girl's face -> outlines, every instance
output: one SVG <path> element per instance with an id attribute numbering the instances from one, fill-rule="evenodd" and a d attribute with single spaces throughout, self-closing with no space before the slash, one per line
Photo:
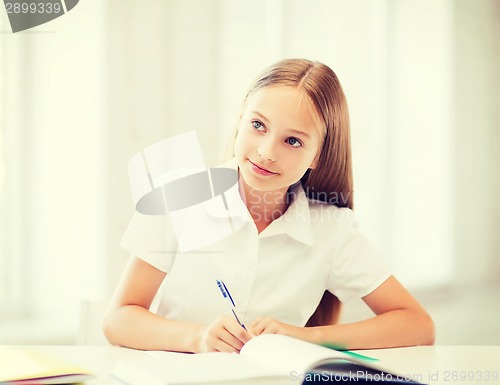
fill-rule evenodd
<path id="1" fill-rule="evenodd" d="M 279 191 L 286 192 L 289 186 L 300 180 L 308 168 L 315 167 L 321 140 L 319 130 L 313 116 L 312 108 L 306 101 L 306 96 L 298 88 L 286 86 L 276 86 L 259 89 L 249 96 L 239 123 L 238 132 L 235 143 L 235 155 L 243 181 L 251 188 L 262 191 Z"/>

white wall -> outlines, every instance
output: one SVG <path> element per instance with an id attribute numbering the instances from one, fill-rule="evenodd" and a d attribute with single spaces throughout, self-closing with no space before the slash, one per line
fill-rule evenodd
<path id="1" fill-rule="evenodd" d="M 0 341 L 30 343 L 71 337 L 77 329 L 80 315 L 80 303 L 83 298 L 103 298 L 105 292 L 106 272 L 104 268 L 107 220 L 104 207 L 105 153 L 105 85 L 103 61 L 105 49 L 102 40 L 104 16 L 104 5 L 97 1 L 85 1 L 72 11 L 48 24 L 38 27 L 33 31 L 4 35 L 4 113 L 2 124 L 7 138 L 13 141 L 6 144 L 5 161 L 14 168 L 7 171 L 8 181 L 20 188 L 11 195 L 13 207 L 7 207 L 8 213 L 3 224 L 9 228 L 9 235 L 14 237 L 2 257 L 15 262 L 10 274 L 14 288 L 21 286 L 22 301 L 18 302 L 17 311 L 25 315 L 0 328 Z M 12 171 L 17 171 L 21 175 L 15 176 Z"/>
<path id="2" fill-rule="evenodd" d="M 412 287 L 418 286 L 441 285 L 451 279 L 454 273 L 452 235 L 453 176 L 456 170 L 452 161 L 453 147 L 453 17 L 453 1 L 416 1 L 405 0 L 391 2 L 388 14 L 388 64 L 389 70 L 388 85 L 389 167 L 387 167 L 389 188 L 388 194 L 391 235 L 391 249 L 392 261 L 401 280 Z"/>
<path id="3" fill-rule="evenodd" d="M 473 285 L 477 282 L 500 282 L 500 276 L 500 128 L 500 3 L 496 1 L 480 0 L 476 2 L 457 0 L 455 6 L 454 18 L 455 24 L 454 124 L 454 162 L 456 170 L 454 177 L 454 190 L 455 194 L 454 211 L 455 218 L 454 225 L 455 253 L 457 268 L 456 278 L 459 285 Z"/>

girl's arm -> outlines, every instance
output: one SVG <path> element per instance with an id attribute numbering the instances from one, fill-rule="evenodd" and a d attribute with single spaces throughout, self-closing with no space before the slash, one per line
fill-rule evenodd
<path id="1" fill-rule="evenodd" d="M 399 282 L 393 275 L 371 293 L 362 298 L 377 316 L 356 323 L 302 328 L 289 325 L 267 318 L 260 318 L 250 325 L 250 330 L 256 335 L 263 333 L 275 333 L 286 334 L 298 338 L 316 343 L 327 343 L 345 349 L 363 349 L 384 348 L 421 345 L 433 345 L 435 337 L 434 323 L 431 318 L 423 308 Z"/>
<path id="2" fill-rule="evenodd" d="M 105 335 L 110 343 L 127 347 L 146 350 L 166 350 L 188 352 L 215 351 L 224 351 L 231 352 L 240 350 L 244 343 L 250 339 L 250 334 L 245 330 L 231 317 L 221 317 L 210 325 L 189 323 L 166 319 L 149 311 L 150 306 L 166 274 L 138 258 L 132 257 L 127 266 L 105 316 L 103 328 Z"/>

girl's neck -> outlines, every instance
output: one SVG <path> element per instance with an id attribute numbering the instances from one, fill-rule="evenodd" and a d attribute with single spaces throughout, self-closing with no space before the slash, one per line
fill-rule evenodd
<path id="1" fill-rule="evenodd" d="M 288 188 L 272 191 L 263 191 L 254 189 L 247 185 L 240 174 L 239 181 L 239 193 L 253 219 L 259 233 L 261 233 L 270 223 L 284 214 L 288 207 L 287 194 Z"/>

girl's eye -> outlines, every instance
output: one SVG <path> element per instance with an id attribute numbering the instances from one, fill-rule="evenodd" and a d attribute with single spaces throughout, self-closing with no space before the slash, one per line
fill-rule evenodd
<path id="1" fill-rule="evenodd" d="M 294 147 L 298 147 L 302 146 L 302 144 L 297 138 L 291 137 L 292 138 L 288 138 L 286 141 L 290 146 Z"/>
<path id="2" fill-rule="evenodd" d="M 259 130 L 259 131 L 263 129 L 263 126 L 261 122 L 257 121 L 252 121 L 252 125 L 254 129 Z"/>

